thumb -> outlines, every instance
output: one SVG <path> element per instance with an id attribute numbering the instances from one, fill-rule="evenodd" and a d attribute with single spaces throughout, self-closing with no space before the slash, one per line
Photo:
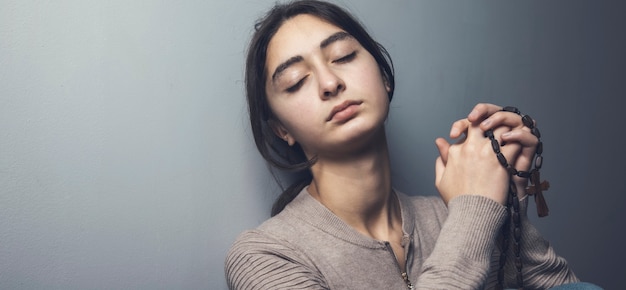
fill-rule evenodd
<path id="1" fill-rule="evenodd" d="M 450 144 L 443 138 L 437 138 L 435 141 L 435 143 L 438 149 L 440 156 L 440 157 L 442 160 L 444 166 L 447 162 L 448 157 L 448 153 L 450 146 Z"/>
<path id="2" fill-rule="evenodd" d="M 441 157 L 439 157 L 436 159 L 435 166 L 435 185 L 437 189 L 439 189 L 439 185 L 443 176 L 443 174 L 445 170 L 445 165 L 443 162 Z"/>

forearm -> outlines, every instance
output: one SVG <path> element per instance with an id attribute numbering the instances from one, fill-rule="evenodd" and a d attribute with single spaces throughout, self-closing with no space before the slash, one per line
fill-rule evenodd
<path id="1" fill-rule="evenodd" d="M 478 289 L 483 287 L 486 281 L 490 266 L 490 259 L 495 246 L 495 240 L 506 217 L 506 212 L 503 206 L 486 197 L 465 195 L 453 199 L 448 203 L 449 214 L 442 228 L 433 252 L 425 262 L 420 277 L 416 284 L 421 289 Z"/>
<path id="2" fill-rule="evenodd" d="M 565 259 L 557 255 L 549 243 L 530 222 L 527 215 L 528 201 L 529 197 L 527 196 L 520 201 L 520 215 L 521 225 L 520 248 L 522 267 L 522 274 L 525 289 L 545 289 L 557 285 L 579 281 L 569 267 Z M 511 284 L 510 286 L 518 287 L 516 280 L 515 256 L 513 252 L 515 242 L 513 238 L 509 238 L 510 243 L 506 268 L 506 278 Z"/>

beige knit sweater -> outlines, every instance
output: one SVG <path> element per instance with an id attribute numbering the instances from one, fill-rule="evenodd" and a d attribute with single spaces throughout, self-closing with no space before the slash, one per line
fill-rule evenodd
<path id="1" fill-rule="evenodd" d="M 227 283 L 232 289 L 407 289 L 407 282 L 402 278 L 400 268 L 388 243 L 364 236 L 341 220 L 311 196 L 305 188 L 281 213 L 265 222 L 256 229 L 244 232 L 237 239 L 228 253 L 225 268 Z M 401 205 L 408 278 L 416 289 L 491 289 L 496 285 L 499 254 L 496 241 L 506 217 L 506 208 L 488 198 L 477 196 L 461 196 L 451 200 L 446 208 L 440 198 L 435 196 L 410 196 L 396 192 Z M 563 259 L 559 257 L 526 218 L 527 199 L 521 201 L 522 221 L 522 258 L 525 289 L 545 289 L 555 285 L 579 281 Z M 515 268 L 511 259 L 507 262 L 506 287 L 515 287 Z"/>

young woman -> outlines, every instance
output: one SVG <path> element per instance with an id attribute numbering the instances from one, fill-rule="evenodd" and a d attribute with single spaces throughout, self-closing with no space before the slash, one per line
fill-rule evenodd
<path id="1" fill-rule="evenodd" d="M 385 49 L 372 39 L 359 23 L 345 11 L 332 4 L 316 1 L 298 1 L 276 6 L 258 23 L 248 51 L 246 66 L 246 85 L 252 129 L 257 147 L 268 163 L 276 168 L 304 172 L 305 178 L 289 187 L 275 203 L 271 218 L 256 229 L 244 232 L 233 245 L 226 260 L 226 275 L 230 289 L 411 289 L 415 288 L 460 289 L 494 288 L 499 283 L 506 287 L 516 287 L 523 282 L 525 287 L 542 289 L 579 281 L 563 259 L 558 256 L 526 218 L 526 179 L 515 177 L 515 183 L 520 201 L 521 221 L 520 255 L 523 267 L 517 267 L 513 255 L 503 255 L 504 263 L 500 263 L 499 236 L 509 214 L 506 206 L 510 175 L 495 156 L 491 141 L 484 132 L 492 129 L 495 140 L 508 144 L 500 149 L 512 167 L 527 171 L 531 166 L 538 140 L 517 114 L 503 111 L 496 105 L 480 104 L 465 118 L 454 123 L 449 136 L 460 141 L 451 145 L 442 138 L 435 141 L 441 155 L 436 162 L 436 185 L 441 197 L 411 197 L 393 189 L 390 174 L 390 163 L 384 125 L 394 91 L 393 65 Z M 519 269 L 524 280 L 517 281 Z M 505 273 L 498 279 L 498 270 Z"/>

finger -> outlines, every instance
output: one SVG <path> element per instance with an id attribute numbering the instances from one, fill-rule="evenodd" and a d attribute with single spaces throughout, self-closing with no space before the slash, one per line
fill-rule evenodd
<path id="1" fill-rule="evenodd" d="M 502 107 L 493 104 L 485 103 L 478 103 L 472 110 L 469 114 L 468 116 L 468 120 L 473 123 L 476 123 L 481 121 L 487 118 L 502 109 Z"/>
<path id="2" fill-rule="evenodd" d="M 517 114 L 510 112 L 501 111 L 495 113 L 488 117 L 480 123 L 481 129 L 486 130 L 494 128 L 500 126 L 507 126 L 513 128 L 520 127 L 524 126 L 521 116 Z M 535 122 L 533 119 L 533 125 Z"/>
<path id="3" fill-rule="evenodd" d="M 515 142 L 520 144 L 525 148 L 531 148 L 534 150 L 537 145 L 539 141 L 537 137 L 531 133 L 529 129 L 525 127 L 521 128 L 517 128 L 503 133 L 499 135 L 502 141 L 502 142 L 509 143 Z"/>
<path id="4" fill-rule="evenodd" d="M 468 128 L 471 124 L 468 120 L 467 118 L 463 119 L 458 120 L 452 124 L 452 127 L 450 133 L 450 138 L 454 139 L 459 138 L 462 134 L 467 133 Z"/>
<path id="5" fill-rule="evenodd" d="M 518 162 L 516 164 L 516 169 L 525 171 L 529 170 L 531 165 L 534 160 L 535 153 L 539 142 L 538 138 L 531 133 L 524 129 L 517 129 L 506 133 L 501 136 L 504 142 L 508 142 L 513 144 L 520 144 L 522 147 Z"/>
<path id="6" fill-rule="evenodd" d="M 516 136 L 519 132 L 524 130 L 522 128 L 512 129 L 507 126 L 500 126 L 493 129 L 493 134 L 495 138 L 499 143 L 502 150 L 506 150 L 503 148 L 507 148 L 507 153 L 514 154 L 512 155 L 517 155 L 518 151 L 520 151 L 523 145 L 514 138 L 506 139 L 502 136 L 510 136 L 511 132 L 515 131 Z M 508 160 L 508 155 L 507 158 Z"/>
<path id="7" fill-rule="evenodd" d="M 437 138 L 435 141 L 435 143 L 439 151 L 440 156 L 442 160 L 443 164 L 446 164 L 448 159 L 448 153 L 450 146 L 450 144 L 443 138 Z"/>
<path id="8" fill-rule="evenodd" d="M 485 133 L 479 126 L 475 125 L 470 125 L 470 127 L 468 128 L 466 136 L 467 136 L 467 140 L 469 140 L 473 142 L 483 142 L 485 137 Z"/>

